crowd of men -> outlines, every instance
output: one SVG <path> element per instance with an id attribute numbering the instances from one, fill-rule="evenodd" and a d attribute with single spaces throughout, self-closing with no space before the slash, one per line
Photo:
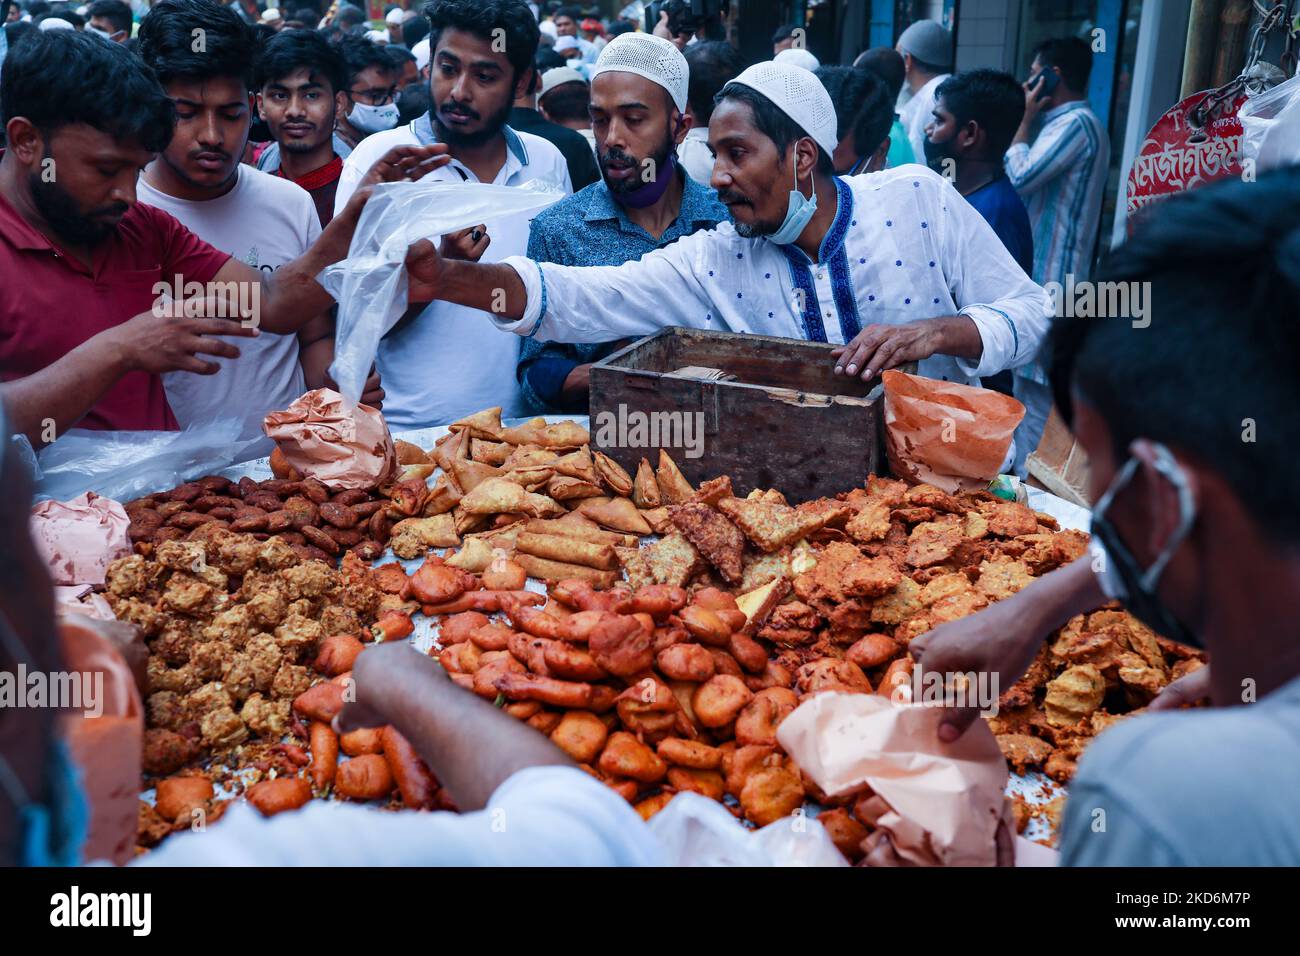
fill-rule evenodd
<path id="1" fill-rule="evenodd" d="M 648 33 L 627 19 L 602 22 L 564 5 L 542 13 L 524 2 L 435 2 L 420 12 L 390 4 L 380 31 L 355 7 L 340 3 L 326 14 L 193 0 L 159 0 L 140 17 L 122 0 L 96 0 L 82 10 L 30 0 L 9 8 L 5 117 L 31 134 L 7 130 L 12 189 L 0 214 L 15 214 L 0 254 L 49 278 L 41 290 L 13 291 L 1 306 L 3 383 L 16 422 L 35 443 L 47 443 L 68 428 L 165 429 L 236 417 L 249 429 L 306 389 L 332 384 L 334 304 L 310 291 L 318 310 L 285 318 L 273 292 L 280 279 L 303 283 L 302 267 L 325 249 L 319 240 L 362 182 L 393 179 L 393 169 L 374 169 L 390 150 L 438 145 L 439 159 L 415 167 L 439 180 L 515 186 L 538 179 L 572 196 L 530 221 L 505 217 L 440 243 L 442 256 L 493 264 L 521 256 L 547 266 L 512 268 L 505 285 L 546 277 L 552 311 L 607 304 L 611 281 L 631 308 L 595 309 L 592 329 L 554 328 L 535 319 L 512 328 L 447 290 L 417 302 L 383 341 L 364 401 L 381 405 L 394 427 L 436 425 L 483 406 L 501 405 L 507 415 L 584 410 L 589 367 L 628 338 L 667 323 L 787 335 L 841 345 L 844 374 L 868 374 L 912 360 L 924 373 L 1013 392 L 1028 408 L 1007 467 L 1022 474 L 1052 405 L 1037 352 L 1051 319 L 1042 284 L 1088 277 L 1108 159 L 1105 131 L 1086 105 L 1091 50 L 1079 40 L 1052 41 L 1035 49 L 1029 84 L 988 69 L 952 75 L 952 34 L 931 20 L 912 24 L 895 47 L 864 50 L 852 66 L 820 65 L 792 26 L 776 32 L 771 66 L 739 83 L 747 65 L 713 25 L 675 22 L 666 11 Z M 52 331 L 32 319 L 44 299 L 70 301 L 95 290 L 95 259 L 111 250 L 144 282 L 145 259 L 180 290 L 234 281 L 220 255 L 260 271 L 256 328 L 224 329 L 211 310 L 173 302 L 189 321 L 159 321 L 154 301 L 124 291 L 86 306 L 98 318 Z M 85 151 L 60 163 L 60 140 L 80 126 L 141 157 L 138 176 L 121 163 L 113 187 L 70 178 Z M 733 101 L 772 147 L 758 168 L 735 147 L 718 163 L 717 111 Z M 698 246 L 735 259 L 741 240 L 757 243 L 744 263 L 768 263 L 755 276 L 728 269 L 732 290 L 684 259 Z M 678 310 L 666 315 L 656 304 L 665 266 L 690 272 Z M 563 267 L 620 267 L 655 252 L 642 269 L 576 273 L 577 297 L 567 297 Z M 767 97 L 762 86 L 793 68 L 808 89 Z M 44 397 L 70 375 L 84 383 L 74 398 L 50 402 Z M 98 76 L 118 95 L 144 98 L 110 112 Z M 175 232 L 162 249 L 120 249 L 126 236 L 148 243 Z M 948 205 L 945 186 L 916 164 L 944 177 L 968 202 Z M 324 243 L 345 250 L 352 228 L 345 222 Z M 86 46 L 92 34 L 125 49 Z M 170 102 L 172 134 L 157 131 Z M 645 288 L 644 313 L 631 300 Z"/>
<path id="2" fill-rule="evenodd" d="M 1055 322 L 1045 283 L 1090 277 L 1109 153 L 1104 127 L 1087 105 L 1091 50 L 1073 37 L 1040 44 L 1024 79 L 985 69 L 954 73 L 952 35 L 926 20 L 847 67 L 818 63 L 793 27 L 776 33 L 772 60 L 747 65 L 711 25 L 604 23 L 568 6 L 542 12 L 520 0 L 432 0 L 420 14 L 394 5 L 374 30 L 357 7 L 261 11 L 250 1 L 158 0 L 143 15 L 119 0 L 95 0 L 81 13 L 38 0 L 8 7 L 0 101 L 6 139 L 0 166 L 0 404 L 8 429 L 41 447 L 71 428 L 165 431 L 235 417 L 249 430 L 307 389 L 330 384 L 335 303 L 314 278 L 346 252 L 372 185 L 417 180 L 514 186 L 541 180 L 567 195 L 531 220 L 505 216 L 409 247 L 406 314 L 383 339 L 364 397 L 397 429 L 443 423 L 494 404 L 506 413 L 585 410 L 590 366 L 621 343 L 671 324 L 833 343 L 833 373 L 864 378 L 913 360 L 922 375 L 1013 392 L 1028 408 L 1007 467 L 1022 471 L 1054 400 L 1088 449 L 1117 577 L 1099 582 L 1086 562 L 1056 573 L 983 614 L 940 628 L 913 644 L 921 665 L 952 671 L 995 668 L 1010 685 L 1052 626 L 1112 595 L 1156 627 L 1211 648 L 1215 704 L 1226 704 L 1245 675 L 1272 701 L 1243 717 L 1208 710 L 1149 735 L 1123 728 L 1083 761 L 1077 790 L 1113 809 L 1114 840 L 1088 839 L 1085 803 L 1074 801 L 1065 836 L 1067 862 L 1102 862 L 1181 862 L 1298 858 L 1296 838 L 1205 842 L 1206 819 L 1172 787 L 1194 770 L 1216 791 L 1208 806 L 1252 835 L 1289 787 L 1241 788 L 1214 775 L 1204 741 L 1218 741 L 1251 780 L 1257 760 L 1239 741 L 1265 741 L 1264 768 L 1294 778 L 1298 660 L 1291 646 L 1297 563 L 1289 484 L 1248 498 L 1249 475 L 1286 475 L 1294 420 L 1245 445 L 1223 437 L 1245 416 L 1292 407 L 1296 327 L 1216 321 L 1215 304 L 1247 289 L 1256 315 L 1296 317 L 1296 177 L 1284 173 L 1177 203 L 1110 273 L 1168 290 L 1167 332 L 1136 347 L 1122 326 Z M 635 815 L 520 724 L 492 716 L 392 650 L 368 652 L 356 678 L 384 688 L 390 709 L 349 718 L 402 725 L 464 807 L 526 799 L 540 824 L 511 851 L 513 861 L 649 862 L 655 853 Z M 475 839 L 484 817 L 442 818 L 434 830 L 410 818 L 356 819 L 352 844 L 315 838 L 335 821 L 316 808 L 288 820 L 230 819 L 225 843 L 170 842 L 163 861 L 280 861 L 325 841 L 350 861 L 505 861 Z M 61 760 L 38 733 L 6 780 L 37 779 Z M 1 622 L 29 641 L 39 626 L 16 587 L 5 590 Z M 0 548 L 8 586 L 31 576 L 21 543 Z M 1214 554 L 1224 539 L 1237 549 L 1231 576 Z M 1158 397 L 1134 392 L 1140 380 L 1168 382 Z"/>

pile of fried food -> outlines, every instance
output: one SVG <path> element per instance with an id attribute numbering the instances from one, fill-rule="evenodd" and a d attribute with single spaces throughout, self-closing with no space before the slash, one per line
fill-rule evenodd
<path id="1" fill-rule="evenodd" d="M 145 769 L 157 786 L 157 806 L 141 803 L 141 846 L 188 826 L 198 807 L 212 820 L 225 804 L 214 800 L 214 781 L 236 790 L 267 815 L 319 797 L 385 801 L 388 807 L 444 808 L 452 803 L 407 742 L 391 728 L 338 737 L 331 729 L 353 662 L 368 641 L 406 638 L 419 611 L 438 621 L 435 655 L 456 682 L 542 732 L 649 818 L 682 790 L 704 794 L 756 826 L 771 823 L 811 800 L 825 807 L 818 817 L 847 858 L 857 860 L 869 830 L 862 792 L 831 799 L 782 752 L 775 730 L 803 699 L 824 691 L 889 694 L 911 677 L 908 642 L 939 625 L 974 613 L 1084 553 L 1088 538 L 1023 505 L 982 492 L 957 494 L 870 475 L 860 489 L 792 507 L 776 489 L 736 497 L 726 476 L 693 487 L 663 451 L 655 466 L 643 458 L 634 476 L 588 444 L 587 431 L 572 422 L 504 427 L 495 408 L 458 420 L 431 451 L 397 441 L 403 474 L 376 493 L 343 495 L 279 468 L 272 482 L 201 480 L 130 505 L 136 553 L 109 568 L 108 597 L 119 618 L 141 625 L 150 646 Z M 1056 781 L 1068 781 L 1083 747 L 1106 725 L 1144 706 L 1166 683 L 1203 664 L 1200 652 L 1163 640 L 1122 610 L 1102 609 L 1070 621 L 1046 646 L 1023 679 L 1004 692 L 990 725 L 1014 770 L 1042 769 Z M 387 543 L 401 559 L 426 558 L 410 577 L 398 563 L 370 567 Z M 352 509 L 365 537 L 351 541 L 329 504 Z M 1016 802 L 1021 830 L 1033 810 Z M 529 578 L 547 583 L 548 594 L 528 589 Z"/>
<path id="2" fill-rule="evenodd" d="M 334 561 L 345 549 L 353 551 L 370 561 L 382 556 L 394 522 L 406 516 L 395 502 L 382 493 L 392 487 L 373 492 L 355 489 L 333 491 L 315 478 L 289 479 L 287 464 L 276 462 L 277 477 L 258 482 L 244 476 L 237 482 L 212 474 L 172 489 L 133 500 L 124 506 L 131 521 L 127 532 L 136 553 L 149 557 L 163 543 L 188 539 L 201 528 L 219 528 L 255 536 L 259 541 L 278 536 L 302 560 Z"/>
<path id="3" fill-rule="evenodd" d="M 426 614 L 444 616 L 434 653 L 457 682 L 546 734 L 589 771 L 628 798 L 647 819 L 684 789 L 720 800 L 757 826 L 770 823 L 811 799 L 830 808 L 819 816 L 847 857 L 856 859 L 867 828 L 854 811 L 862 796 L 829 800 L 784 755 L 774 735 L 778 724 L 805 698 L 825 690 L 887 694 L 910 678 L 909 641 L 939 625 L 972 614 L 1085 553 L 1087 534 L 1060 528 L 1054 518 L 985 492 L 954 494 L 870 475 L 861 489 L 793 507 L 774 489 L 736 497 L 726 476 L 692 487 L 662 451 L 657 469 L 643 459 L 635 477 L 584 448 L 559 455 L 515 446 L 501 460 L 504 473 L 481 479 L 458 502 L 465 515 L 490 514 L 487 530 L 467 533 L 458 552 L 432 557 L 412 576 L 410 592 Z M 1024 679 L 1002 694 L 1002 713 L 991 724 L 1015 770 L 1042 768 L 1057 781 L 1068 781 L 1083 747 L 1103 726 L 1144 705 L 1167 683 L 1203 663 L 1197 652 L 1159 638 L 1124 611 L 1101 610 L 1072 621 L 1049 643 Z M 445 443 L 474 455 L 493 436 L 491 410 L 460 422 Z M 548 476 L 534 487 L 551 491 L 554 509 L 518 480 L 525 461 Z M 554 496 L 556 475 L 584 484 L 582 498 Z M 549 600 L 523 589 L 527 576 L 549 582 Z M 644 547 L 627 540 L 650 532 L 660 537 Z"/>
<path id="4" fill-rule="evenodd" d="M 139 626 L 148 647 L 143 769 L 158 791 L 155 805 L 140 801 L 139 845 L 152 847 L 169 833 L 192 826 L 198 810 L 211 823 L 229 804 L 215 798 L 215 785 L 244 794 L 264 814 L 302 805 L 315 794 L 333 791 L 355 799 L 387 798 L 396 786 L 404 804 L 429 807 L 448 805 L 411 747 L 390 729 L 358 732 L 339 739 L 326 719 L 305 723 L 323 698 L 342 701 L 343 681 L 366 641 L 401 638 L 412 633 L 411 604 L 401 597 L 407 575 L 383 575 L 349 552 L 338 569 L 333 563 L 304 558 L 281 536 L 262 540 L 205 522 L 186 539 L 156 542 L 149 557 L 137 553 L 112 562 L 106 575 L 106 597 L 117 618 Z M 338 751 L 358 758 L 338 765 Z"/>

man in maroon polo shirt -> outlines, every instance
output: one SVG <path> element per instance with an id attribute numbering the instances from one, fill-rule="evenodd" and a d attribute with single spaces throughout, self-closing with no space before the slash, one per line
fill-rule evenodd
<path id="1" fill-rule="evenodd" d="M 0 79 L 0 108 L 8 141 L 0 163 L 0 392 L 15 429 L 42 445 L 75 425 L 101 429 L 175 429 L 160 374 L 174 369 L 212 375 L 218 366 L 200 356 L 237 357 L 239 349 L 214 337 L 218 334 L 256 335 L 258 326 L 272 332 L 292 333 L 333 303 L 314 278 L 327 265 L 344 257 L 366 195 L 344 208 L 306 253 L 269 276 L 212 248 L 161 210 L 135 203 L 138 173 L 169 143 L 174 124 L 173 107 L 150 70 L 125 47 L 70 30 L 34 34 L 7 56 Z M 366 182 L 417 178 L 446 160 L 437 147 L 416 147 L 388 153 L 374 168 Z M 179 284 L 178 303 L 161 305 L 160 288 Z"/>

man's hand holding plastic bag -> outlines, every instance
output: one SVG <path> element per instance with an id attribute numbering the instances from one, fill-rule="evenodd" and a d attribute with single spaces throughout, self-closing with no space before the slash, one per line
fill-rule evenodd
<path id="1" fill-rule="evenodd" d="M 439 299 L 441 267 L 445 258 L 472 259 L 482 255 L 490 241 L 485 224 L 514 217 L 530 218 L 565 195 L 549 183 L 531 181 L 518 187 L 466 182 L 403 182 L 377 164 L 370 172 L 381 180 L 372 186 L 345 259 L 325 269 L 318 280 L 339 302 L 335 357 L 329 373 L 343 395 L 353 402 L 360 400 L 365 380 L 377 354 L 380 340 L 406 312 L 409 303 Z M 435 242 L 443 242 L 441 256 Z M 474 230 L 484 232 L 476 240 Z"/>

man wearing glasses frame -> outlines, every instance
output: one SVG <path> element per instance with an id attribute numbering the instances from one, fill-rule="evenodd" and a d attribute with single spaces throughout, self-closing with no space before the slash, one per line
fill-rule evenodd
<path id="1" fill-rule="evenodd" d="M 355 148 L 358 143 L 370 134 L 390 130 L 397 125 L 399 113 L 396 103 L 398 73 L 392 60 L 381 47 L 365 39 L 348 37 L 339 46 L 346 63 L 348 81 L 345 90 L 345 96 L 336 119 L 336 132 L 349 148 Z"/>

